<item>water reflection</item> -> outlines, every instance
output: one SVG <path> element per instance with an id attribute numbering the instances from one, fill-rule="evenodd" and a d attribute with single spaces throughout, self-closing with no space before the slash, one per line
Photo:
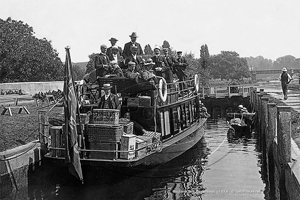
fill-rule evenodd
<path id="1" fill-rule="evenodd" d="M 52 169 L 48 165 L 44 165 L 38 169 L 30 173 L 28 195 L 30 200 L 47 199 L 55 200 L 60 199 L 66 200 L 70 199 L 91 200 L 95 199 L 108 200 L 135 200 L 146 199 L 144 200 L 177 199 L 249 199 L 264 198 L 264 185 L 261 179 L 259 160 L 259 154 L 256 149 L 256 139 L 242 140 L 236 140 L 229 142 L 226 136 L 228 128 L 225 121 L 221 120 L 214 120 L 207 123 L 206 132 L 206 136 L 193 148 L 170 162 L 150 170 L 134 176 L 128 176 L 121 172 L 117 172 L 102 168 L 95 171 L 85 168 L 86 179 L 92 179 L 87 184 L 83 185 L 65 170 Z M 226 193 L 226 191 L 235 191 L 235 193 Z M 237 191 L 244 191 L 244 193 L 237 193 Z M 256 193 L 250 195 L 251 191 Z M 233 172 L 233 176 L 229 174 Z"/>

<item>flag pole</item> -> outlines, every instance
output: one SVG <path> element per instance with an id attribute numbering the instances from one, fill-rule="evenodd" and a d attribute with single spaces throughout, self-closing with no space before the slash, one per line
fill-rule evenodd
<path id="1" fill-rule="evenodd" d="M 78 135 L 76 119 L 76 114 L 78 110 L 78 100 L 76 96 L 75 86 L 73 77 L 72 64 L 70 54 L 70 47 L 65 47 L 66 53 L 65 70 L 64 85 L 64 92 L 63 90 L 64 98 L 64 105 L 65 127 L 64 129 L 66 137 L 66 150 L 65 161 L 69 168 L 69 172 L 79 179 L 83 182 L 83 178 L 79 151 L 80 153 L 80 148 L 78 145 Z"/>

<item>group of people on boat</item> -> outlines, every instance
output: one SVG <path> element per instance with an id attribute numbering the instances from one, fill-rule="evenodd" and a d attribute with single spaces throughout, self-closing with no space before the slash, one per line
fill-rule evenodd
<path id="1" fill-rule="evenodd" d="M 109 39 L 112 45 L 108 48 L 104 43 L 100 47 L 100 53 L 95 55 L 94 64 L 94 68 L 96 69 L 96 73 L 97 77 L 105 77 L 109 76 L 126 77 L 134 80 L 138 82 L 141 79 L 148 81 L 157 81 L 156 77 L 161 77 L 165 78 L 166 82 L 169 83 L 173 82 L 173 74 L 176 74 L 180 82 L 186 80 L 187 76 L 185 71 L 188 65 L 187 61 L 182 55 L 182 51 L 176 51 L 177 55 L 174 57 L 169 55 L 169 49 L 165 48 L 161 49 L 159 46 L 155 46 L 154 51 L 154 55 L 147 59 L 144 59 L 143 54 L 144 54 L 140 44 L 136 42 L 138 35 L 134 32 L 128 37 L 132 40 L 124 45 L 124 50 L 120 47 L 116 45 L 118 40 L 113 37 Z"/>

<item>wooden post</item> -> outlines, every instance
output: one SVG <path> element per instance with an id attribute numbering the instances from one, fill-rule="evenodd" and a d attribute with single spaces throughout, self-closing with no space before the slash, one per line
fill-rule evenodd
<path id="1" fill-rule="evenodd" d="M 287 106 L 278 106 L 277 109 L 278 109 L 277 112 L 278 115 L 277 120 L 278 140 L 278 145 L 279 145 L 278 149 L 280 154 L 278 155 L 282 155 L 282 163 L 285 164 L 286 164 L 291 161 L 291 108 Z"/>
<path id="2" fill-rule="evenodd" d="M 267 134 L 266 137 L 267 146 L 266 144 L 267 160 L 267 171 L 269 186 L 269 193 L 274 195 L 276 198 L 276 196 L 280 196 L 279 193 L 275 192 L 277 191 L 276 188 L 280 187 L 277 185 L 279 187 L 276 187 L 275 180 L 275 171 L 276 173 L 275 166 L 275 162 L 273 149 L 274 149 L 273 145 L 275 144 L 274 141 L 276 128 L 277 112 L 277 108 L 275 103 L 269 103 L 267 104 L 268 114 L 268 128 L 266 134 Z"/>
<path id="3" fill-rule="evenodd" d="M 277 134 L 275 133 L 277 129 L 276 126 L 277 112 L 277 108 L 275 103 L 269 103 L 267 104 L 268 110 L 268 124 L 267 139 L 267 143 L 271 143 L 274 139 L 276 134 L 277 137 Z M 267 146 L 268 148 L 268 145 Z"/>
<path id="4" fill-rule="evenodd" d="M 263 166 L 262 170 L 267 174 L 268 172 L 267 165 L 268 167 L 267 154 L 268 154 L 267 147 L 267 136 L 268 121 L 268 117 L 267 104 L 269 100 L 269 98 L 264 96 L 262 97 L 261 98 L 261 118 L 262 116 L 261 125 L 261 135 L 262 159 Z"/>
<path id="5" fill-rule="evenodd" d="M 277 109 L 277 115 L 278 145 L 277 152 L 278 150 L 278 158 L 280 167 L 279 172 L 280 170 L 279 178 L 280 198 L 281 200 L 285 199 L 289 199 L 286 197 L 288 197 L 285 186 L 285 174 L 286 168 L 288 164 L 291 160 L 291 108 L 287 106 L 278 106 Z"/>
<path id="6" fill-rule="evenodd" d="M 49 123 L 48 119 L 49 117 L 46 110 L 39 110 L 38 112 L 39 128 L 39 140 L 42 144 L 46 144 L 48 143 L 49 135 Z"/>

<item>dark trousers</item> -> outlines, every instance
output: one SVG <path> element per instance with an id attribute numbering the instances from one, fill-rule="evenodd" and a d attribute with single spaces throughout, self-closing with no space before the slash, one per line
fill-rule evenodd
<path id="1" fill-rule="evenodd" d="M 287 94 L 288 84 L 284 83 L 280 84 L 282 85 L 282 89 L 284 97 L 284 99 L 287 99 Z"/>

